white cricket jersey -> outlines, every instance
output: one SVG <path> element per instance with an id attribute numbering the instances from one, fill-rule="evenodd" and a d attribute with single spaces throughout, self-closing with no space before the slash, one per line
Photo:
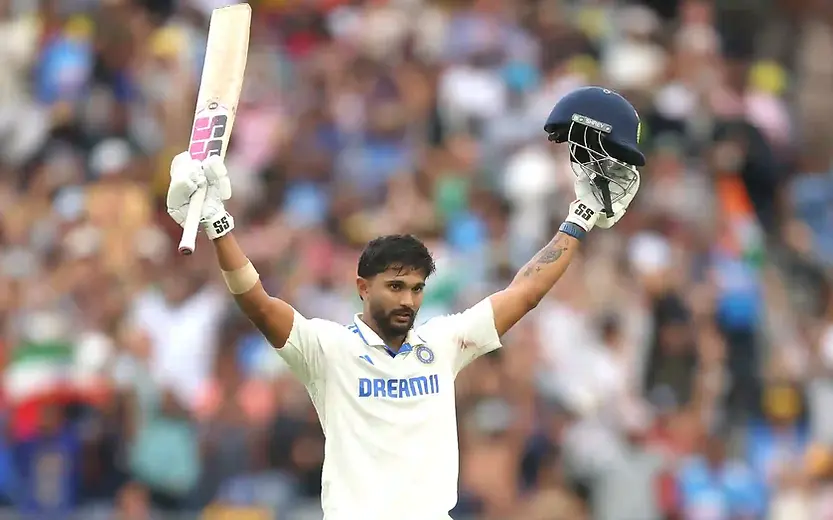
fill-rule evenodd
<path id="1" fill-rule="evenodd" d="M 411 331 L 398 354 L 393 355 L 380 338 L 356 315 L 353 325 L 345 326 L 322 319 L 307 319 L 296 312 L 293 328 L 285 346 L 277 351 L 306 386 L 316 410 L 326 438 L 322 482 L 322 503 L 325 520 L 445 520 L 457 501 L 459 457 L 454 382 L 459 371 L 479 356 L 501 347 L 489 298 L 462 313 L 434 318 Z"/>

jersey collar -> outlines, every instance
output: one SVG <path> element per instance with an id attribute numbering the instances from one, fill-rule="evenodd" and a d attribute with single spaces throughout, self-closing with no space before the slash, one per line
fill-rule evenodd
<path id="1" fill-rule="evenodd" d="M 393 356 L 397 354 L 387 346 L 380 336 L 373 331 L 367 324 L 361 320 L 362 313 L 354 314 L 353 328 L 356 333 L 367 345 L 384 349 Z M 426 344 L 412 328 L 408 333 L 406 339 L 398 353 L 403 354 L 411 351 L 414 347 Z"/>

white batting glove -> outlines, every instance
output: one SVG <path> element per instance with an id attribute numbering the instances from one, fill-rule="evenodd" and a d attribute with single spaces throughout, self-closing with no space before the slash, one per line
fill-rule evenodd
<path id="1" fill-rule="evenodd" d="M 565 221 L 581 226 L 585 231 L 589 231 L 595 226 L 605 229 L 610 228 L 621 219 L 638 191 L 640 184 L 640 177 L 636 176 L 636 181 L 622 198 L 612 204 L 614 215 L 609 218 L 604 212 L 604 205 L 597 197 L 594 191 L 592 181 L 587 175 L 581 175 L 576 178 L 574 186 L 577 199 L 571 204 L 568 216 Z"/>
<path id="2" fill-rule="evenodd" d="M 596 223 L 598 227 L 606 229 L 610 228 L 623 217 L 626 211 L 638 192 L 640 186 L 641 176 L 637 175 L 634 183 L 620 199 L 612 204 L 614 215 L 609 218 L 603 211 L 600 217 Z"/>
<path id="3" fill-rule="evenodd" d="M 212 206 L 205 204 L 201 217 L 204 228 L 209 239 L 214 240 L 232 231 L 234 227 L 234 219 L 225 209 L 223 202 L 230 199 L 232 194 L 231 184 L 226 166 L 220 157 L 214 156 L 205 159 L 202 163 L 204 175 L 208 183 L 208 189 L 205 201 L 212 200 Z"/>
<path id="4" fill-rule="evenodd" d="M 183 226 L 189 209 L 191 196 L 202 186 L 207 186 L 206 197 L 202 209 L 200 220 L 208 237 L 213 240 L 226 234 L 234 228 L 234 218 L 225 210 L 224 201 L 231 197 L 231 186 L 226 167 L 219 157 L 211 157 L 202 162 L 192 159 L 188 152 L 182 152 L 173 159 L 170 171 L 171 179 L 167 196 L 167 212 L 179 225 Z"/>
<path id="5" fill-rule="evenodd" d="M 590 231 L 597 223 L 603 215 L 603 204 L 600 203 L 593 193 L 589 183 L 591 182 L 587 176 L 581 176 L 576 179 L 575 184 L 576 199 L 571 204 L 565 222 L 573 223 L 581 228 L 586 232 Z"/>

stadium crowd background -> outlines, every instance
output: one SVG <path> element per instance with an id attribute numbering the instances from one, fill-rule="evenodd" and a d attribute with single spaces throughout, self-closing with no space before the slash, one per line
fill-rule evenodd
<path id="1" fill-rule="evenodd" d="M 238 235 L 270 290 L 306 314 L 347 323 L 359 307 L 354 292 L 355 262 L 363 242 L 380 233 L 413 232 L 428 241 L 439 263 L 419 319 L 461 309 L 501 286 L 553 233 L 572 197 L 572 177 L 563 155 L 546 142 L 542 123 L 559 96 L 584 83 L 620 89 L 640 110 L 648 161 L 638 199 L 614 230 L 597 230 L 549 298 L 506 337 L 506 348 L 475 363 L 458 380 L 461 453 L 460 501 L 454 518 L 493 520 L 823 520 L 833 518 L 833 317 L 828 277 L 833 255 L 833 7 L 823 0 L 656 0 L 629 4 L 605 0 L 256 0 L 246 83 L 229 158 Z M 0 497 L 8 518 L 15 509 L 44 518 L 183 518 L 200 510 L 230 518 L 317 519 L 323 439 L 307 395 L 240 314 L 221 284 L 210 248 L 203 239 L 192 259 L 174 255 L 179 230 L 163 210 L 169 160 L 184 148 L 193 111 L 208 14 L 221 0 L 0 0 L 0 354 L 3 370 L 0 452 Z M 370 483 L 382 493 L 397 480 Z"/>

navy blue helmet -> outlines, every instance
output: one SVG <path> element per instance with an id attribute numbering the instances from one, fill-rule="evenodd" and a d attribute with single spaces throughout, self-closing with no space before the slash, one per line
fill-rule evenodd
<path id="1" fill-rule="evenodd" d="M 558 143 L 568 143 L 574 173 L 587 175 L 594 182 L 595 192 L 607 209 L 624 195 L 637 181 L 639 174 L 637 167 L 645 166 L 645 157 L 639 149 L 641 134 L 641 124 L 639 116 L 632 104 L 619 94 L 607 88 L 591 86 L 576 89 L 560 99 L 550 113 L 544 128 L 550 141 Z"/>

